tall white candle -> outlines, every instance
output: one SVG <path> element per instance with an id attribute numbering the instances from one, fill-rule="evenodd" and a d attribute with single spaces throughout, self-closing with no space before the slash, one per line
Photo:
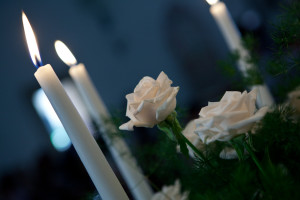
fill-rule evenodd
<path id="1" fill-rule="evenodd" d="M 111 118 L 109 113 L 106 108 L 106 107 L 93 84 L 85 67 L 83 64 L 78 64 L 75 58 L 68 48 L 60 41 L 56 41 L 55 46 L 57 52 L 59 56 L 66 64 L 70 66 L 69 73 L 76 85 L 84 100 L 91 115 L 101 129 L 102 135 L 118 167 L 135 199 L 142 200 L 146 200 L 151 199 L 153 194 L 152 190 L 147 181 L 143 175 L 141 169 L 137 165 L 136 161 L 132 155 L 127 145 L 123 139 L 117 136 L 113 135 L 117 133 L 116 127 L 109 122 Z"/>
<path id="2" fill-rule="evenodd" d="M 251 68 L 252 66 L 245 62 L 245 58 L 248 57 L 248 53 L 246 49 L 242 46 L 240 33 L 229 12 L 224 2 L 220 2 L 217 0 L 206 0 L 211 6 L 210 11 L 222 33 L 229 48 L 232 51 L 238 50 L 239 54 L 240 54 L 240 58 L 238 62 L 238 68 L 246 78 L 247 75 L 247 70 Z M 274 101 L 272 96 L 267 86 L 265 85 L 255 85 L 250 88 L 258 88 L 258 96 L 257 101 L 258 107 L 269 106 L 273 105 Z"/>
<path id="3" fill-rule="evenodd" d="M 74 147 L 86 169 L 101 197 L 105 200 L 113 200 L 120 199 L 124 200 L 128 199 L 127 195 L 113 172 L 99 147 L 94 139 L 68 96 L 63 88 L 61 83 L 52 68 L 49 64 L 42 66 L 37 44 L 35 38 L 33 31 L 27 18 L 23 12 L 22 19 L 30 53 L 33 62 L 38 68 L 34 75 L 51 103 L 70 138 Z"/>

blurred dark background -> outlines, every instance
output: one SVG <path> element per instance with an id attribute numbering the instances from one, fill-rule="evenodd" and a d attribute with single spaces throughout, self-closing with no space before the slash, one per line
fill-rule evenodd
<path id="1" fill-rule="evenodd" d="M 190 117 L 196 117 L 201 107 L 209 101 L 217 100 L 224 92 L 232 87 L 232 82 L 224 77 L 217 66 L 217 61 L 226 58 L 229 52 L 224 40 L 214 20 L 209 12 L 209 5 L 203 0 L 190 0 L 186 1 L 176 0 L 154 1 L 136 0 L 132 1 L 94 0 L 63 0 L 41 1 L 35 0 L 19 1 L 15 0 L 7 1 L 1 0 L 0 5 L 0 24 L 1 28 L 0 39 L 0 65 L 2 69 L 0 75 L 1 94 L 0 103 L 0 199 L 82 199 L 93 193 L 94 189 L 77 156 L 73 149 L 61 153 L 56 151 L 50 143 L 49 134 L 35 111 L 31 101 L 33 92 L 40 87 L 33 76 L 35 69 L 31 62 L 25 41 L 20 11 L 24 11 L 29 19 L 37 37 L 43 63 L 50 63 L 61 80 L 68 77 L 68 68 L 58 57 L 54 49 L 54 41 L 60 39 L 68 45 L 79 61 L 85 64 L 101 96 L 111 111 L 120 111 L 125 113 L 126 103 L 125 95 L 131 92 L 142 77 L 147 75 L 156 78 L 162 70 L 174 81 L 173 86 L 181 86 L 177 99 L 179 106 L 188 110 Z M 242 33 L 251 32 L 257 37 L 260 43 L 259 54 L 268 56 L 270 44 L 270 32 L 280 10 L 279 4 L 287 1 L 263 0 L 223 0 L 226 4 Z"/>

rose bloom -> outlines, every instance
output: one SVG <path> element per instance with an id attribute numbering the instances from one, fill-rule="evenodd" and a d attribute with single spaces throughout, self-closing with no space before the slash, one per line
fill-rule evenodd
<path id="1" fill-rule="evenodd" d="M 252 91 L 248 93 L 245 90 L 243 93 L 234 91 L 229 91 L 225 93 L 220 102 L 209 102 L 208 106 L 202 108 L 200 112 L 200 118 L 195 120 L 196 127 L 195 131 L 203 142 L 208 144 L 217 140 L 220 141 L 227 141 L 240 134 L 250 131 L 255 123 L 263 118 L 267 111 L 269 107 L 264 107 L 256 111 L 256 105 L 255 107 L 256 97 L 256 90 L 252 90 Z"/>
<path id="2" fill-rule="evenodd" d="M 300 114 L 300 88 L 295 88 L 297 89 L 293 91 L 288 94 L 288 102 L 292 107 L 293 108 L 295 109 L 295 114 L 298 115 Z"/>
<path id="3" fill-rule="evenodd" d="M 126 95 L 127 103 L 127 107 L 126 116 L 130 118 L 130 121 L 118 127 L 122 130 L 133 130 L 133 126 L 140 127 L 149 127 L 151 128 L 160 122 L 166 119 L 167 116 L 173 112 L 176 106 L 176 96 L 180 87 L 171 87 L 172 82 L 164 72 L 161 72 L 156 80 L 150 77 L 144 77 L 138 84 L 135 88 L 133 93 Z"/>
<path id="4" fill-rule="evenodd" d="M 176 180 L 174 185 L 167 186 L 163 186 L 163 187 L 162 191 L 156 193 L 151 199 L 152 200 L 188 200 L 188 192 L 183 192 L 185 193 L 181 194 L 181 185 L 179 181 L 180 180 Z"/>

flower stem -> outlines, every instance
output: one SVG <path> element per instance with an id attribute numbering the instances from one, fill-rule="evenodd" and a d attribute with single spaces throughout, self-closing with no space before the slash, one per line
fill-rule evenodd
<path id="1" fill-rule="evenodd" d="M 206 161 L 208 161 L 207 160 L 202 152 L 195 147 L 182 133 L 182 128 L 177 118 L 177 115 L 175 111 L 174 111 L 162 122 L 159 125 L 158 123 L 158 128 L 163 131 L 168 135 L 171 140 L 175 141 L 179 144 L 181 152 L 185 155 L 188 156 L 188 153 L 187 144 L 201 160 Z"/>
<path id="2" fill-rule="evenodd" d="M 180 133 L 182 136 L 187 145 L 191 147 L 191 148 L 194 152 L 196 154 L 203 160 L 205 160 L 205 158 L 204 154 L 195 147 L 184 135 Z"/>
<path id="3" fill-rule="evenodd" d="M 204 154 L 195 147 L 182 133 L 182 128 L 177 118 L 176 116 L 174 119 L 174 121 L 177 127 L 180 127 L 176 129 L 178 132 L 177 134 L 180 135 L 181 138 L 183 138 L 184 142 L 193 150 L 196 155 L 197 153 L 197 156 L 203 160 L 206 160 Z"/>
<path id="4" fill-rule="evenodd" d="M 245 140 L 244 145 L 244 146 L 250 155 L 252 159 L 260 171 L 263 175 L 263 176 L 267 177 L 266 174 L 263 169 L 257 158 L 249 145 Z"/>

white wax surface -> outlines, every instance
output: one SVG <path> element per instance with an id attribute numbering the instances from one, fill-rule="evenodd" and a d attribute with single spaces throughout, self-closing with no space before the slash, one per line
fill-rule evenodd
<path id="1" fill-rule="evenodd" d="M 106 108 L 106 107 L 94 86 L 83 64 L 79 64 L 70 68 L 69 72 L 85 102 L 90 113 L 94 119 L 101 129 L 103 137 L 118 167 L 134 197 L 139 200 L 146 200 L 151 199 L 153 193 L 151 188 L 148 184 L 136 162 L 134 158 L 131 154 L 130 150 L 124 140 L 120 137 L 111 135 L 117 133 L 116 128 L 113 124 L 109 123 L 110 115 Z"/>
<path id="2" fill-rule="evenodd" d="M 247 51 L 242 45 L 241 36 L 239 31 L 224 3 L 223 2 L 219 2 L 211 6 L 210 11 L 214 18 L 223 35 L 228 46 L 231 51 L 233 51 L 237 50 L 241 57 L 238 62 L 238 67 L 244 77 L 247 77 L 247 70 L 251 68 L 252 66 L 245 62 L 245 60 L 248 56 L 249 55 Z M 258 88 L 259 92 L 257 103 L 257 104 L 259 108 L 263 106 L 271 106 L 275 103 L 274 102 L 273 98 L 269 90 L 266 85 L 261 85 L 257 86 L 253 86 L 257 88 Z"/>
<path id="3" fill-rule="evenodd" d="M 264 106 L 271 106 L 275 104 L 272 96 L 270 92 L 268 87 L 265 85 L 255 85 L 251 87 L 251 89 L 255 89 L 256 88 L 258 90 L 257 95 L 256 103 L 259 108 L 263 107 Z"/>
<path id="4" fill-rule="evenodd" d="M 51 66 L 48 64 L 38 68 L 34 75 L 48 98 L 63 125 L 71 140 L 73 145 L 100 195 L 105 200 L 114 200 L 118 199 L 123 200 L 128 199 L 127 195 L 109 165 L 98 145 L 90 133 L 70 99 L 67 95 Z"/>
<path id="5" fill-rule="evenodd" d="M 242 75 L 246 75 L 246 70 L 250 68 L 250 66 L 242 60 L 248 55 L 248 54 L 246 50 L 243 47 L 241 43 L 241 37 L 240 33 L 235 24 L 230 14 L 227 9 L 226 5 L 222 2 L 219 2 L 211 6 L 210 11 L 217 23 L 217 24 L 221 31 L 230 50 L 233 51 L 238 50 L 242 59 L 241 59 L 238 64 L 239 70 L 244 74 Z"/>
<path id="6" fill-rule="evenodd" d="M 240 34 L 230 14 L 227 9 L 226 5 L 222 2 L 219 2 L 211 6 L 210 11 L 217 23 L 217 24 L 221 30 L 228 45 L 231 50 L 234 50 L 239 49 L 240 43 Z"/>

